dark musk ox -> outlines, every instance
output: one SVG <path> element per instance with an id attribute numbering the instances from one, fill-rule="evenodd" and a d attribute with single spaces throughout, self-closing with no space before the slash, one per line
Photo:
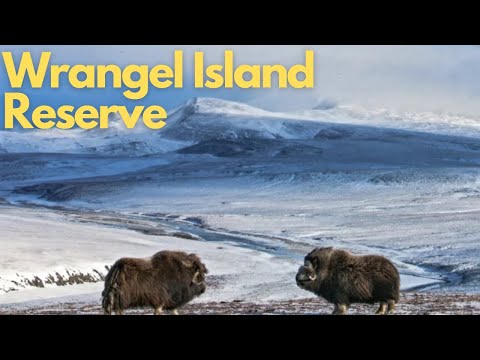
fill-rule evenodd
<path id="1" fill-rule="evenodd" d="M 128 258 L 123 258 L 117 261 L 109 271 L 105 279 L 105 287 L 102 293 L 102 306 L 106 314 L 111 315 L 113 310 L 116 314 L 122 314 L 125 309 L 136 307 L 153 307 L 155 315 L 160 315 L 165 310 L 170 310 L 177 315 L 177 308 L 189 302 L 195 297 L 204 293 L 206 289 L 205 280 L 205 275 L 208 271 L 197 255 L 176 251 L 160 251 L 148 259 Z"/>
<path id="2" fill-rule="evenodd" d="M 316 248 L 305 257 L 304 265 L 300 267 L 296 276 L 297 285 L 301 288 L 310 291 L 334 304 L 335 308 L 332 314 L 346 314 L 350 303 L 372 303 L 379 302 L 380 304 L 377 314 L 393 313 L 395 305 L 399 300 L 400 277 L 396 268 L 389 260 L 382 256 L 375 255 L 355 256 L 346 251 L 329 247 L 327 248 Z"/>

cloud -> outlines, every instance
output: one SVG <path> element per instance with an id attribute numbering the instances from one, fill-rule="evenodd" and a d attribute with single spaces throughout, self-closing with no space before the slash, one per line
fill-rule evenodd
<path id="1" fill-rule="evenodd" d="M 282 107 L 298 108 L 315 106 L 319 99 L 334 99 L 340 102 L 354 103 L 370 107 L 382 107 L 402 110 L 445 111 L 480 114 L 480 51 L 479 47 L 461 46 L 325 46 L 316 48 L 316 85 L 314 91 L 304 93 L 292 91 L 284 92 L 278 90 L 255 100 L 258 104 L 262 103 L 271 107 L 281 104 Z"/>

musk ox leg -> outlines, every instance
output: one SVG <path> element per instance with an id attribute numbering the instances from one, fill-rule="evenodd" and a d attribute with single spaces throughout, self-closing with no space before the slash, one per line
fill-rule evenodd
<path id="1" fill-rule="evenodd" d="M 116 315 L 124 315 L 123 310 L 124 309 L 116 309 L 115 312 Z"/>
<path id="2" fill-rule="evenodd" d="M 346 315 L 347 313 L 348 308 L 347 305 L 343 304 L 335 304 L 335 307 L 333 313 L 332 311 L 332 315 Z"/>
<path id="3" fill-rule="evenodd" d="M 179 315 L 178 311 L 179 310 L 175 309 L 173 311 L 172 309 L 172 314 L 175 315 Z"/>
<path id="4" fill-rule="evenodd" d="M 395 300 L 388 300 L 388 312 L 389 314 L 394 313 L 395 309 Z"/>
<path id="5" fill-rule="evenodd" d="M 162 315 L 163 313 L 163 307 L 161 306 L 156 308 L 155 307 L 154 314 L 155 315 Z"/>
<path id="6" fill-rule="evenodd" d="M 376 313 L 378 315 L 385 315 L 387 311 L 387 303 L 383 302 L 381 302 L 379 308 Z"/>
<path id="7" fill-rule="evenodd" d="M 104 311 L 106 315 L 112 315 L 112 306 L 113 302 L 111 299 L 108 305 L 104 307 Z M 109 298 L 112 299 L 111 295 Z"/>
<path id="8" fill-rule="evenodd" d="M 333 309 L 332 315 L 337 315 L 338 313 L 338 306 L 336 303 L 334 306 L 334 311 Z"/>

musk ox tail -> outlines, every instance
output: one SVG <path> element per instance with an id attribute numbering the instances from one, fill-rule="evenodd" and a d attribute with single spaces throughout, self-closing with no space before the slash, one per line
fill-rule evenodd
<path id="1" fill-rule="evenodd" d="M 105 313 L 106 314 L 111 315 L 113 311 L 120 308 L 118 302 L 119 298 L 117 290 L 118 290 L 118 285 L 117 281 L 121 270 L 117 261 L 111 268 L 105 278 L 105 285 L 104 289 L 102 293 L 102 307 Z"/>

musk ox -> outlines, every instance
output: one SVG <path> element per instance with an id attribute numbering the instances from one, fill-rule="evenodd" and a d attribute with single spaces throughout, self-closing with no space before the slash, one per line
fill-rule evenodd
<path id="1" fill-rule="evenodd" d="M 356 256 L 344 251 L 329 247 L 327 248 L 316 248 L 307 255 L 304 260 L 304 265 L 300 267 L 296 276 L 297 285 L 301 288 L 322 297 L 335 305 L 333 314 L 346 314 L 350 303 L 370 303 L 379 302 L 380 304 L 377 314 L 393 313 L 395 305 L 399 300 L 400 276 L 394 265 L 385 257 L 374 255 Z"/>
<path id="2" fill-rule="evenodd" d="M 177 308 L 189 302 L 195 297 L 204 293 L 206 289 L 205 280 L 205 275 L 208 271 L 197 255 L 176 251 L 160 251 L 148 259 L 124 258 L 117 261 L 109 271 L 105 279 L 105 285 L 102 295 L 102 306 L 106 314 L 111 315 L 113 310 L 116 314 L 122 314 L 125 309 L 135 307 L 153 307 L 155 315 L 160 315 L 165 310 L 170 310 L 177 315 Z"/>

